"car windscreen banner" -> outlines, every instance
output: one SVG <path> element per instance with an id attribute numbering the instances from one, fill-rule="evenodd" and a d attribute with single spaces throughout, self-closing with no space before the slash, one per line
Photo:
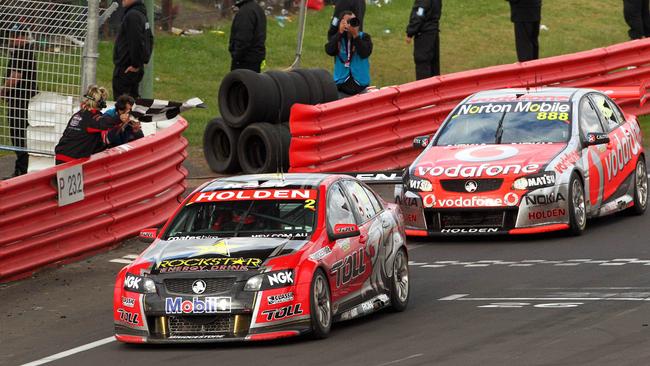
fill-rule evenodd
<path id="1" fill-rule="evenodd" d="M 526 115 L 526 119 L 532 121 L 558 121 L 570 123 L 571 119 L 571 103 L 567 102 L 553 101 L 525 101 L 507 102 L 498 101 L 492 102 L 483 102 L 475 103 L 471 101 L 458 107 L 453 117 L 464 116 L 477 116 L 491 114 L 518 113 L 522 113 Z"/>
<path id="2" fill-rule="evenodd" d="M 215 202 L 238 201 L 263 200 L 317 200 L 317 190 L 313 189 L 256 189 L 254 190 L 222 190 L 206 192 L 200 192 L 195 194 L 190 201 L 192 203 Z"/>

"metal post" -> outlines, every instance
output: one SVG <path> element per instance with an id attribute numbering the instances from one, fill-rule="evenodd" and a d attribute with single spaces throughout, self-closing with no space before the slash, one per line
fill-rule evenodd
<path id="1" fill-rule="evenodd" d="M 304 34 L 306 21 L 306 0 L 301 0 L 300 6 L 299 19 L 298 33 L 297 40 L 296 57 L 290 68 L 291 69 L 299 68 L 301 59 L 302 50 Z"/>
<path id="2" fill-rule="evenodd" d="M 99 0 L 88 0 L 87 32 L 84 47 L 82 83 L 81 94 L 85 93 L 89 85 L 95 84 L 96 80 L 97 60 L 99 56 L 98 49 L 99 25 Z"/>
<path id="3" fill-rule="evenodd" d="M 154 62 L 155 51 L 152 50 L 151 58 L 149 63 L 145 65 L 144 70 L 144 75 L 143 79 L 140 84 L 140 93 L 143 98 L 153 98 L 153 85 L 154 75 L 153 77 L 154 70 L 153 66 Z M 149 24 L 151 28 L 152 34 L 154 33 L 154 0 L 145 0 L 145 4 L 147 12 L 147 16 Z"/>

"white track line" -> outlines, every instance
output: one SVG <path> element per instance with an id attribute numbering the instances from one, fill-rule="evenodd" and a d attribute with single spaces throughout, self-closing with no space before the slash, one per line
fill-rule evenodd
<path id="1" fill-rule="evenodd" d="M 75 354 L 110 343 L 117 340 L 112 336 L 102 339 L 68 350 L 34 361 L 21 365 L 24 366 L 35 366 L 44 364 L 64 358 Z"/>

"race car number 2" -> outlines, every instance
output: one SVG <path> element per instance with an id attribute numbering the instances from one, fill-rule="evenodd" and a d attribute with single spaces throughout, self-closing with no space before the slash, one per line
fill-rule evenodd
<path id="1" fill-rule="evenodd" d="M 84 188 L 83 169 L 82 165 L 77 165 L 57 172 L 57 178 L 58 206 L 63 206 L 80 201 L 84 199 Z"/>

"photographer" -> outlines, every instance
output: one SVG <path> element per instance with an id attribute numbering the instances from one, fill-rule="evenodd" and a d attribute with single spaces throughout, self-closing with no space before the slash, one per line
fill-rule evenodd
<path id="1" fill-rule="evenodd" d="M 105 88 L 91 85 L 83 97 L 80 110 L 72 116 L 67 125 L 59 142 L 55 148 L 56 165 L 61 164 L 81 158 L 88 158 L 102 146 L 102 132 L 105 132 L 114 127 L 115 121 L 110 117 L 102 115 L 101 109 L 106 107 L 106 102 L 108 94 Z"/>
<path id="2" fill-rule="evenodd" d="M 327 34 L 329 38 L 337 33 L 339 29 L 340 24 L 340 20 L 343 16 L 343 13 L 347 11 L 353 13 L 359 21 L 359 30 L 363 32 L 363 26 L 366 4 L 366 0 L 335 0 L 335 6 L 334 11 Z"/>
<path id="3" fill-rule="evenodd" d="M 104 115 L 111 117 L 115 122 L 115 126 L 104 134 L 104 140 L 105 148 L 109 148 L 133 141 L 138 139 L 144 137 L 141 127 L 140 122 L 134 119 L 131 114 L 131 111 L 135 103 L 134 99 L 128 95 L 122 95 L 117 100 L 114 108 L 107 111 Z"/>
<path id="4" fill-rule="evenodd" d="M 339 92 L 349 95 L 354 95 L 362 92 L 367 88 L 370 83 L 370 70 L 369 57 L 372 52 L 372 43 L 370 35 L 359 30 L 360 22 L 351 11 L 344 11 L 341 16 L 338 32 L 330 37 L 328 42 L 325 46 L 325 50 L 327 54 L 334 57 L 334 80 L 338 88 Z"/>

